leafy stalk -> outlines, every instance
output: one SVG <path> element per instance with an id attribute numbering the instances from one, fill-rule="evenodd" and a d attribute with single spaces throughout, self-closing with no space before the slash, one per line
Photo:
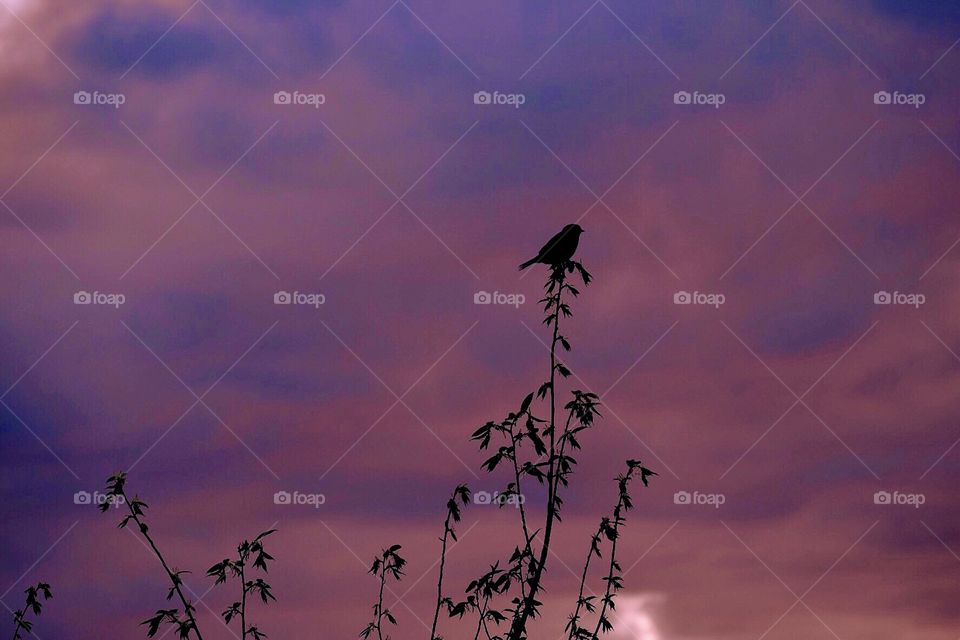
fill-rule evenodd
<path id="1" fill-rule="evenodd" d="M 244 540 L 237 546 L 237 558 L 233 560 L 227 558 L 209 568 L 206 575 L 216 578 L 215 586 L 227 582 L 228 575 L 238 579 L 241 586 L 241 597 L 239 601 L 234 602 L 220 614 L 228 625 L 234 618 L 239 617 L 242 632 L 241 639 L 245 639 L 249 634 L 257 640 L 266 635 L 256 627 L 247 625 L 247 597 L 249 593 L 256 592 L 264 604 L 276 599 L 271 591 L 272 587 L 262 579 L 247 580 L 247 571 L 250 558 L 253 557 L 252 567 L 266 573 L 268 569 L 267 562 L 274 559 L 264 548 L 264 539 L 276 531 L 272 529 L 259 534 L 253 541 Z"/>
<path id="2" fill-rule="evenodd" d="M 98 506 L 103 513 L 116 501 L 121 501 L 127 505 L 129 513 L 119 523 L 119 528 L 125 528 L 129 522 L 133 521 L 161 564 L 172 584 L 166 596 L 169 601 L 176 594 L 182 605 L 186 620 L 182 620 L 177 609 L 158 609 L 155 615 L 142 623 L 148 626 L 148 637 L 155 636 L 163 622 L 168 622 L 177 626 L 181 640 L 187 640 L 191 630 L 199 640 L 203 640 L 194 616 L 195 609 L 186 598 L 181 587 L 183 583 L 180 576 L 188 572 L 171 569 L 149 532 L 149 528 L 143 519 L 144 512 L 148 505 L 137 498 L 129 499 L 125 491 L 126 474 L 121 471 L 108 478 L 106 494 L 114 499 L 108 500 Z"/>
<path id="3" fill-rule="evenodd" d="M 52 595 L 50 585 L 44 582 L 40 582 L 33 586 L 28 587 L 24 592 L 26 594 L 25 605 L 22 609 L 17 610 L 14 614 L 15 627 L 13 635 L 13 640 L 22 640 L 21 630 L 29 634 L 34 624 L 26 618 L 26 614 L 31 611 L 37 616 L 41 614 L 43 601 L 51 599 Z"/>
<path id="4" fill-rule="evenodd" d="M 566 283 L 566 273 L 578 270 L 585 284 L 591 279 L 588 273 L 578 262 L 570 261 L 553 267 L 546 286 L 546 296 L 542 301 L 547 315 L 543 322 L 552 328 L 552 337 L 550 345 L 550 377 L 546 386 L 549 393 L 549 420 L 547 429 L 549 441 L 546 481 L 548 494 L 544 530 L 539 557 L 535 562 L 531 559 L 530 573 L 527 579 L 527 593 L 521 604 L 517 607 L 507 640 L 520 640 L 524 636 L 528 619 L 535 614 L 540 602 L 536 601 L 546 565 L 554 524 L 557 519 L 560 504 L 557 477 L 560 462 L 557 457 L 556 407 L 556 376 L 558 372 L 566 378 L 571 372 L 557 359 L 557 345 L 569 350 L 569 343 L 560 333 L 560 319 L 571 315 L 570 307 L 563 301 L 563 291 L 568 291 L 574 296 L 578 295 L 577 290 Z"/>
<path id="5" fill-rule="evenodd" d="M 455 531 L 451 525 L 451 520 L 458 523 L 461 519 L 461 511 L 460 504 L 465 505 L 469 502 L 470 494 L 467 485 L 458 485 L 454 491 L 447 503 L 447 515 L 444 522 L 444 531 L 441 541 L 440 567 L 437 588 L 437 600 L 431 630 L 431 640 L 438 640 L 436 633 L 439 615 L 441 607 L 445 602 L 450 607 L 453 602 L 443 596 L 442 588 L 446 557 L 448 538 L 456 542 L 457 540 Z"/>
<path id="6" fill-rule="evenodd" d="M 384 617 L 392 624 L 396 626 L 397 622 L 390 610 L 383 607 L 384 593 L 387 577 L 391 577 L 398 582 L 403 574 L 403 568 L 406 564 L 406 560 L 399 555 L 398 551 L 402 548 L 401 545 L 394 545 L 382 551 L 380 556 L 375 559 L 369 572 L 379 578 L 379 589 L 378 600 L 373 609 L 373 619 L 359 634 L 361 638 L 366 639 L 376 630 L 378 640 L 383 640 L 382 629 L 382 621 Z"/>
<path id="7" fill-rule="evenodd" d="M 648 477 L 657 474 L 644 467 L 638 460 L 627 460 L 627 472 L 617 477 L 619 492 L 618 503 L 614 509 L 612 519 L 605 519 L 607 523 L 601 523 L 601 529 L 611 544 L 609 568 L 605 578 L 606 586 L 601 608 L 595 629 L 589 638 L 596 640 L 601 630 L 605 633 L 613 629 L 613 625 L 606 617 L 607 610 L 614 608 L 614 593 L 620 590 L 623 585 L 620 566 L 616 556 L 617 546 L 620 536 L 620 528 L 625 522 L 624 513 L 633 507 L 632 499 L 629 493 L 629 483 L 633 478 L 635 473 L 639 470 L 641 479 L 644 485 L 648 486 Z"/>

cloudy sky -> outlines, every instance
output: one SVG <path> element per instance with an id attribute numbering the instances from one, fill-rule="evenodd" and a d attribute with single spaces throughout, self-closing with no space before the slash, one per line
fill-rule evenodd
<path id="1" fill-rule="evenodd" d="M 508 480 L 484 473 L 470 433 L 486 420 L 502 418 L 549 370 L 538 306 L 543 270 L 515 268 L 567 222 L 585 227 L 579 255 L 596 278 L 573 306 L 569 385 L 602 394 L 604 420 L 586 436 L 549 567 L 544 616 L 532 630 L 536 638 L 557 639 L 573 604 L 589 535 L 617 497 L 612 479 L 627 458 L 639 458 L 660 474 L 650 488 L 638 488 L 621 549 L 625 578 L 616 637 L 645 640 L 946 639 L 958 636 L 960 425 L 960 278 L 960 127 L 960 10 L 947 3 L 898 0 L 749 2 L 498 1 L 106 0 L 80 3 L 2 0 L 0 8 L 0 350 L 0 448 L 3 504 L 0 600 L 9 611 L 21 606 L 23 589 L 42 578 L 56 594 L 35 628 L 37 638 L 138 638 L 140 621 L 165 604 L 166 579 L 143 543 L 84 502 L 117 469 L 130 472 L 129 489 L 148 501 L 150 529 L 172 564 L 186 570 L 205 638 L 237 637 L 216 616 L 234 597 L 203 575 L 240 541 L 274 525 L 272 584 L 279 600 L 252 617 L 272 638 L 353 637 L 365 625 L 377 588 L 368 563 L 383 545 L 403 544 L 410 562 L 406 578 L 388 593 L 399 639 L 428 636 L 444 501 L 457 483 L 492 493 Z M 513 549 L 519 530 L 514 510 L 471 504 L 448 562 L 452 593 Z M 313 496 L 324 504 L 275 504 L 276 492 Z M 469 637 L 471 624 L 442 624 L 447 638 Z M 478 292 L 497 292 L 505 304 L 474 304 Z M 304 304 L 274 304 L 283 290 Z M 603 590 L 598 572 L 587 591 Z"/>

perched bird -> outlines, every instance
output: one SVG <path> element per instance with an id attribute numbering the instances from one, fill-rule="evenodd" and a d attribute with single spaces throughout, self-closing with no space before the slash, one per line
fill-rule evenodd
<path id="1" fill-rule="evenodd" d="M 584 230 L 577 224 L 568 224 L 558 233 L 554 236 L 543 246 L 535 257 L 519 265 L 520 271 L 534 264 L 539 263 L 555 266 L 571 260 L 578 246 L 580 236 Z"/>

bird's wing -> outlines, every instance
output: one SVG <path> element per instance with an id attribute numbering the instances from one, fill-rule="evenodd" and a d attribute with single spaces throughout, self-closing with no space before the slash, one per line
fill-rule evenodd
<path id="1" fill-rule="evenodd" d="M 560 244 L 560 243 L 566 235 L 564 230 L 562 230 L 554 235 L 540 250 L 538 254 L 541 257 L 545 255 L 550 251 Z"/>

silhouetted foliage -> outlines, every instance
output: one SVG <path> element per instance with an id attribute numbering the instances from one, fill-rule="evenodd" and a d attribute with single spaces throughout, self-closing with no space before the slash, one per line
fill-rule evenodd
<path id="1" fill-rule="evenodd" d="M 126 492 L 126 473 L 119 472 L 108 478 L 106 492 L 108 499 L 98 506 L 105 513 L 113 503 L 127 504 L 128 512 L 117 525 L 124 529 L 132 521 L 161 564 L 171 584 L 166 596 L 168 602 L 176 596 L 182 608 L 158 609 L 154 615 L 140 624 L 147 626 L 147 636 L 151 638 L 157 635 L 161 626 L 166 623 L 174 626 L 181 640 L 189 640 L 191 633 L 199 640 L 203 639 L 195 618 L 195 606 L 184 596 L 182 576 L 190 572 L 171 568 L 157 546 L 144 519 L 144 515 L 148 505 L 137 497 L 131 499 Z M 236 617 L 240 620 L 242 632 L 241 640 L 251 637 L 255 640 L 262 640 L 267 636 L 257 626 L 247 624 L 247 595 L 259 596 L 264 605 L 275 599 L 269 584 L 261 578 L 247 580 L 248 571 L 268 571 L 268 562 L 275 559 L 264 549 L 264 539 L 277 530 L 271 529 L 258 535 L 251 541 L 245 540 L 238 545 L 236 559 L 226 559 L 212 566 L 207 572 L 208 576 L 216 578 L 215 586 L 226 582 L 230 578 L 236 578 L 241 586 L 241 599 L 231 604 L 222 614 L 227 625 Z"/>
<path id="2" fill-rule="evenodd" d="M 26 617 L 28 613 L 32 612 L 35 616 L 39 617 L 43 606 L 43 602 L 52 598 L 51 588 L 49 584 L 44 582 L 40 582 L 33 586 L 28 587 L 24 592 L 26 595 L 24 607 L 14 612 L 14 616 L 15 627 L 13 635 L 13 640 L 22 640 L 21 632 L 31 633 L 34 624 Z"/>
<path id="3" fill-rule="evenodd" d="M 189 600 L 184 596 L 182 576 L 189 572 L 170 567 L 149 532 L 149 528 L 144 519 L 148 505 L 137 497 L 129 498 L 125 488 L 127 476 L 121 471 L 107 479 L 106 495 L 111 498 L 98 505 L 101 511 L 106 512 L 116 501 L 127 505 L 128 513 L 119 521 L 118 528 L 125 528 L 132 521 L 161 564 L 171 584 L 166 596 L 168 602 L 176 595 L 183 609 L 158 609 L 153 616 L 142 622 L 147 628 L 147 637 L 154 637 L 158 632 L 161 625 L 165 622 L 174 625 L 181 640 L 188 640 L 191 630 L 198 640 L 203 640 L 194 616 L 195 609 Z"/>
<path id="4" fill-rule="evenodd" d="M 445 606 L 451 617 L 477 616 L 475 640 L 482 634 L 489 640 L 525 640 L 530 619 L 537 617 L 542 603 L 537 599 L 542 589 L 554 527 L 560 522 L 563 503 L 561 490 L 566 487 L 578 461 L 572 454 L 581 449 L 581 438 L 599 416 L 600 398 L 592 392 L 575 389 L 570 392 L 570 398 L 559 410 L 557 382 L 572 375 L 558 354 L 572 349 L 569 339 L 560 331 L 564 320 L 572 316 L 569 300 L 580 296 L 580 290 L 567 279 L 575 273 L 586 287 L 593 277 L 580 262 L 572 259 L 583 230 L 576 224 L 566 226 L 541 249 L 536 256 L 520 265 L 521 270 L 539 262 L 550 267 L 541 302 L 544 313 L 543 324 L 551 330 L 549 378 L 521 400 L 517 409 L 500 421 L 488 421 L 470 435 L 482 451 L 493 451 L 481 465 L 489 474 L 506 467 L 510 478 L 500 497 L 500 507 L 508 503 L 517 505 L 521 538 L 504 564 L 498 561 L 466 586 L 464 599 L 456 602 L 442 592 L 448 537 L 454 536 L 450 523 L 460 521 L 459 500 L 466 505 L 470 491 L 461 484 L 448 502 L 441 551 L 436 610 L 430 640 L 442 640 L 437 633 L 437 613 Z M 576 607 L 567 624 L 568 640 L 597 640 L 600 634 L 613 629 L 607 613 L 614 609 L 616 593 L 622 588 L 621 568 L 616 558 L 617 544 L 626 513 L 633 506 L 628 484 L 638 473 L 645 487 L 655 473 L 636 460 L 627 460 L 627 472 L 617 477 L 619 497 L 611 515 L 602 518 L 597 534 L 593 535 L 583 571 Z M 602 540 L 610 542 L 609 565 L 604 579 L 605 589 L 599 603 L 583 594 L 591 558 L 600 557 Z M 545 516 L 542 526 L 532 530 L 523 493 L 524 483 L 534 482 L 546 490 Z M 374 608 L 375 618 L 360 634 L 365 638 L 380 627 L 387 558 L 385 554 L 371 572 L 380 576 L 380 601 Z M 600 608 L 593 631 L 582 625 L 582 612 L 597 613 L 597 604 Z M 510 621 L 506 635 L 499 634 L 500 624 Z M 534 405 L 547 405 L 535 413 Z"/>
<path id="5" fill-rule="evenodd" d="M 450 522 L 456 523 L 461 520 L 461 505 L 467 505 L 470 499 L 470 491 L 466 485 L 459 485 L 455 489 L 447 503 L 447 515 L 444 522 L 444 530 L 441 542 L 440 566 L 437 587 L 437 600 L 431 630 L 431 640 L 443 640 L 436 633 L 437 626 L 440 610 L 445 605 L 449 612 L 454 605 L 451 599 L 443 596 L 443 580 L 448 540 L 457 541 L 456 533 Z"/>
<path id="6" fill-rule="evenodd" d="M 576 607 L 565 628 L 568 633 L 568 640 L 596 640 L 600 631 L 609 632 L 613 627 L 606 615 L 608 609 L 613 610 L 615 593 L 622 588 L 621 568 L 616 558 L 616 553 L 620 527 L 625 521 L 624 513 L 633 507 L 632 499 L 629 493 L 629 483 L 639 471 L 643 486 L 648 486 L 650 476 L 657 474 L 642 466 L 641 462 L 634 460 L 627 460 L 627 473 L 619 475 L 616 479 L 619 491 L 618 501 L 611 516 L 602 516 L 597 532 L 593 535 L 582 573 Z M 604 538 L 611 544 L 609 568 L 604 580 L 606 587 L 596 625 L 592 633 L 587 628 L 580 626 L 582 609 L 590 613 L 596 612 L 595 596 L 584 596 L 584 590 L 590 563 L 593 557 L 602 558 L 601 543 Z"/>
<path id="7" fill-rule="evenodd" d="M 392 625 L 396 625 L 397 621 L 390 611 L 383 606 L 384 594 L 387 578 L 391 577 L 398 582 L 403 574 L 403 568 L 406 564 L 406 560 L 399 555 L 400 545 L 393 545 L 385 550 L 375 559 L 369 572 L 379 579 L 379 590 L 378 601 L 373 607 L 373 618 L 360 633 L 361 638 L 368 638 L 375 630 L 378 640 L 383 640 L 382 622 L 385 617 Z M 387 635 L 387 640 L 391 637 Z"/>
<path id="8" fill-rule="evenodd" d="M 227 558 L 209 568 L 206 575 L 216 578 L 215 585 L 226 583 L 229 577 L 237 579 L 241 587 L 241 599 L 233 603 L 221 613 L 227 625 L 234 619 L 239 618 L 241 627 L 241 640 L 250 635 L 256 640 L 266 635 L 255 625 L 247 626 L 247 594 L 259 596 L 264 605 L 276 599 L 271 591 L 271 586 L 261 578 L 247 580 L 248 570 L 262 570 L 265 574 L 268 570 L 267 562 L 274 559 L 264 548 L 263 540 L 277 530 L 271 529 L 256 536 L 252 542 L 245 540 L 238 545 L 236 559 Z M 252 557 L 252 564 L 248 567 Z"/>

